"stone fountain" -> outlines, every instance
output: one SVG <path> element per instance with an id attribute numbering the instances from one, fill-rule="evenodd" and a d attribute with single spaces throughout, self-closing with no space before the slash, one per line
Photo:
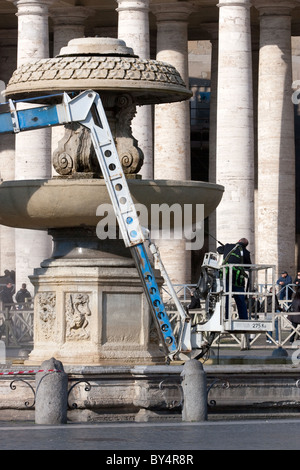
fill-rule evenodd
<path id="1" fill-rule="evenodd" d="M 43 261 L 30 278 L 35 288 L 34 321 L 34 347 L 26 364 L 38 365 L 52 356 L 73 368 L 97 366 L 130 368 L 165 363 L 165 351 L 160 342 L 134 263 L 122 240 L 114 239 L 101 240 L 97 237 L 96 228 L 103 215 L 96 211 L 99 205 L 111 204 L 87 130 L 75 124 L 65 125 L 65 132 L 52 156 L 56 175 L 47 180 L 4 181 L 0 186 L 0 223 L 7 226 L 48 231 L 53 236 L 53 252 L 51 258 Z M 143 153 L 131 131 L 131 121 L 138 105 L 174 102 L 188 99 L 191 95 L 175 68 L 171 65 L 153 60 L 140 60 L 122 40 L 103 38 L 83 38 L 70 41 L 57 57 L 24 65 L 15 71 L 6 89 L 6 97 L 14 99 L 23 99 L 29 96 L 53 95 L 51 101 L 56 102 L 58 92 L 78 92 L 88 88 L 98 91 L 102 100 L 134 201 L 144 205 L 150 210 L 150 204 L 204 204 L 205 218 L 216 208 L 222 196 L 223 187 L 197 181 L 142 180 L 138 173 L 143 163 Z M 159 286 L 163 282 L 158 273 Z"/>

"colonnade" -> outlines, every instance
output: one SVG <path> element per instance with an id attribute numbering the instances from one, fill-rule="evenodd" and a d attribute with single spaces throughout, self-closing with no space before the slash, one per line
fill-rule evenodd
<path id="1" fill-rule="evenodd" d="M 283 269 L 293 273 L 295 269 L 295 163 L 293 109 L 291 98 L 292 71 L 291 66 L 291 16 L 297 0 L 223 0 L 216 6 L 219 10 L 219 25 L 203 25 L 212 35 L 212 89 L 210 135 L 210 180 L 225 186 L 224 196 L 217 210 L 216 230 L 212 222 L 211 228 L 217 239 L 227 242 L 234 242 L 241 237 L 249 238 L 253 261 L 275 264 L 279 271 Z M 118 36 L 142 58 L 148 58 L 150 54 L 149 37 L 149 11 L 155 15 L 157 27 L 157 59 L 174 64 L 188 86 L 188 21 L 195 8 L 201 8 L 201 2 L 180 2 L 151 4 L 151 0 L 115 0 L 118 17 Z M 155 105 L 154 117 L 150 106 L 140 108 L 133 126 L 133 135 L 137 138 L 145 156 L 143 178 L 186 180 L 191 179 L 190 160 L 190 135 L 189 102 Z M 51 9 L 55 0 L 7 0 L 17 6 L 18 26 L 18 67 L 25 62 L 49 57 L 48 16 L 52 17 L 54 24 L 54 55 L 71 39 L 84 35 L 84 22 L 93 11 L 83 7 L 63 7 Z M 16 136 L 16 158 L 15 179 L 47 178 L 52 175 L 49 165 L 50 139 L 48 130 Z M 23 232 L 20 237 L 16 235 L 17 282 L 21 284 L 30 272 L 49 252 L 49 241 L 46 235 L 38 232 L 33 237 L 41 237 L 40 242 L 25 240 Z M 190 253 L 180 246 L 174 263 L 174 246 L 169 254 L 167 246 L 164 261 L 172 279 L 178 283 L 190 281 Z M 256 68 L 253 62 L 250 7 L 259 11 L 259 31 L 258 97 L 253 91 L 253 72 Z M 257 115 L 257 146 L 255 119 Z M 30 249 L 34 245 L 34 257 Z"/>
<path id="2" fill-rule="evenodd" d="M 258 96 L 253 96 L 253 72 L 251 43 L 250 0 L 233 1 L 227 0 L 220 3 L 219 30 L 218 93 L 217 98 L 216 181 L 225 185 L 224 196 L 217 210 L 217 236 L 218 240 L 233 241 L 240 236 L 249 238 L 253 259 L 258 263 L 275 264 L 279 272 L 285 270 L 295 273 L 295 155 L 294 122 L 292 100 L 291 12 L 298 2 L 286 1 L 256 0 L 252 3 L 259 13 L 259 39 Z M 254 129 L 256 125 L 253 115 L 257 115 L 257 169 L 254 168 L 256 146 L 254 138 Z M 257 170 L 257 189 L 255 185 L 254 170 Z"/>

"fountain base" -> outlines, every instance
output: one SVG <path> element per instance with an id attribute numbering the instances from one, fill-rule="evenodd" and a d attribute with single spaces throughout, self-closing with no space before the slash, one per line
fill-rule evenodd
<path id="1" fill-rule="evenodd" d="M 50 231 L 54 240 L 54 249 L 52 258 L 42 262 L 40 268 L 35 269 L 30 279 L 35 288 L 34 348 L 26 362 L 27 365 L 37 365 L 53 356 L 65 364 L 88 365 L 115 365 L 160 364 L 165 362 L 165 349 L 161 347 L 159 338 L 137 270 L 131 257 L 122 240 L 99 240 L 91 228 L 59 229 Z"/>

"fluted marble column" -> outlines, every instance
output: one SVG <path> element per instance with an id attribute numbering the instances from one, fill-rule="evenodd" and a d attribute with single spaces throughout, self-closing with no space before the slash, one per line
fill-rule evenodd
<path id="1" fill-rule="evenodd" d="M 183 102 L 155 105 L 154 164 L 154 179 L 187 180 L 191 179 L 190 168 L 190 113 L 188 100 Z M 185 2 L 180 3 L 164 3 L 153 5 L 151 9 L 157 19 L 157 60 L 169 63 L 176 67 L 187 87 L 189 86 L 187 29 L 188 19 L 193 10 L 193 6 Z M 191 282 L 191 252 L 186 250 L 185 240 L 181 239 L 169 240 L 157 240 L 162 258 L 172 282 L 181 284 Z"/>
<path id="2" fill-rule="evenodd" d="M 116 0 L 118 4 L 118 38 L 124 40 L 127 46 L 132 48 L 135 54 L 144 59 L 150 59 L 149 18 L 149 0 Z M 147 106 L 137 107 L 136 115 L 132 122 L 132 131 L 133 135 L 137 140 L 139 146 L 143 152 L 144 156 L 144 163 L 140 173 L 144 179 L 153 179 L 153 137 L 152 114 L 152 106 Z"/>
<path id="3" fill-rule="evenodd" d="M 254 153 L 253 120 L 252 62 L 251 49 L 250 10 L 250 0 L 222 0 L 219 4 L 219 42 L 217 116 L 217 183 L 224 185 L 225 189 L 222 200 L 217 209 L 217 238 L 224 243 L 228 242 L 233 243 L 244 237 L 248 238 L 250 243 L 249 247 L 253 255 L 254 249 Z"/>
<path id="4" fill-rule="evenodd" d="M 257 227 L 257 262 L 275 264 L 280 274 L 285 269 L 293 276 L 295 269 L 295 166 L 294 117 L 292 100 L 291 34 L 291 10 L 298 4 L 293 1 L 280 1 L 258 0 L 254 3 L 260 14 L 259 90 L 258 95 L 258 164 Z"/>
<path id="5" fill-rule="evenodd" d="M 18 25 L 18 58 L 17 63 L 18 67 L 26 63 L 29 63 L 49 56 L 48 10 L 55 0 L 7 0 L 13 3 L 17 7 Z M 43 130 L 25 132 L 16 136 L 15 165 L 15 179 L 20 180 L 43 178 L 48 178 L 51 174 L 51 134 L 50 129 L 41 129 Z M 27 282 L 28 277 L 32 272 L 34 267 L 39 266 L 40 262 L 51 254 L 51 239 L 45 232 L 16 229 L 15 249 L 16 253 L 16 283 L 18 287 L 23 282 Z M 28 105 L 22 105 L 23 108 Z"/>

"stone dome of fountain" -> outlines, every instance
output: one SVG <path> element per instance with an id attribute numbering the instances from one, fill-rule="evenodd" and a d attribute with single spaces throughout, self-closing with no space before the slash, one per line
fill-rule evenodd
<path id="1" fill-rule="evenodd" d="M 144 60 L 135 55 L 132 49 L 126 46 L 125 42 L 119 39 L 109 38 L 78 38 L 70 41 L 67 46 L 62 48 L 59 55 L 54 58 L 44 59 L 32 63 L 24 64 L 15 71 L 6 88 L 6 97 L 14 99 L 21 99 L 28 95 L 33 96 L 54 94 L 59 91 L 79 91 L 89 89 L 97 91 L 101 90 L 101 96 L 113 92 L 114 96 L 130 92 L 137 105 L 175 102 L 188 99 L 192 94 L 186 87 L 178 71 L 170 64 L 154 60 Z"/>

